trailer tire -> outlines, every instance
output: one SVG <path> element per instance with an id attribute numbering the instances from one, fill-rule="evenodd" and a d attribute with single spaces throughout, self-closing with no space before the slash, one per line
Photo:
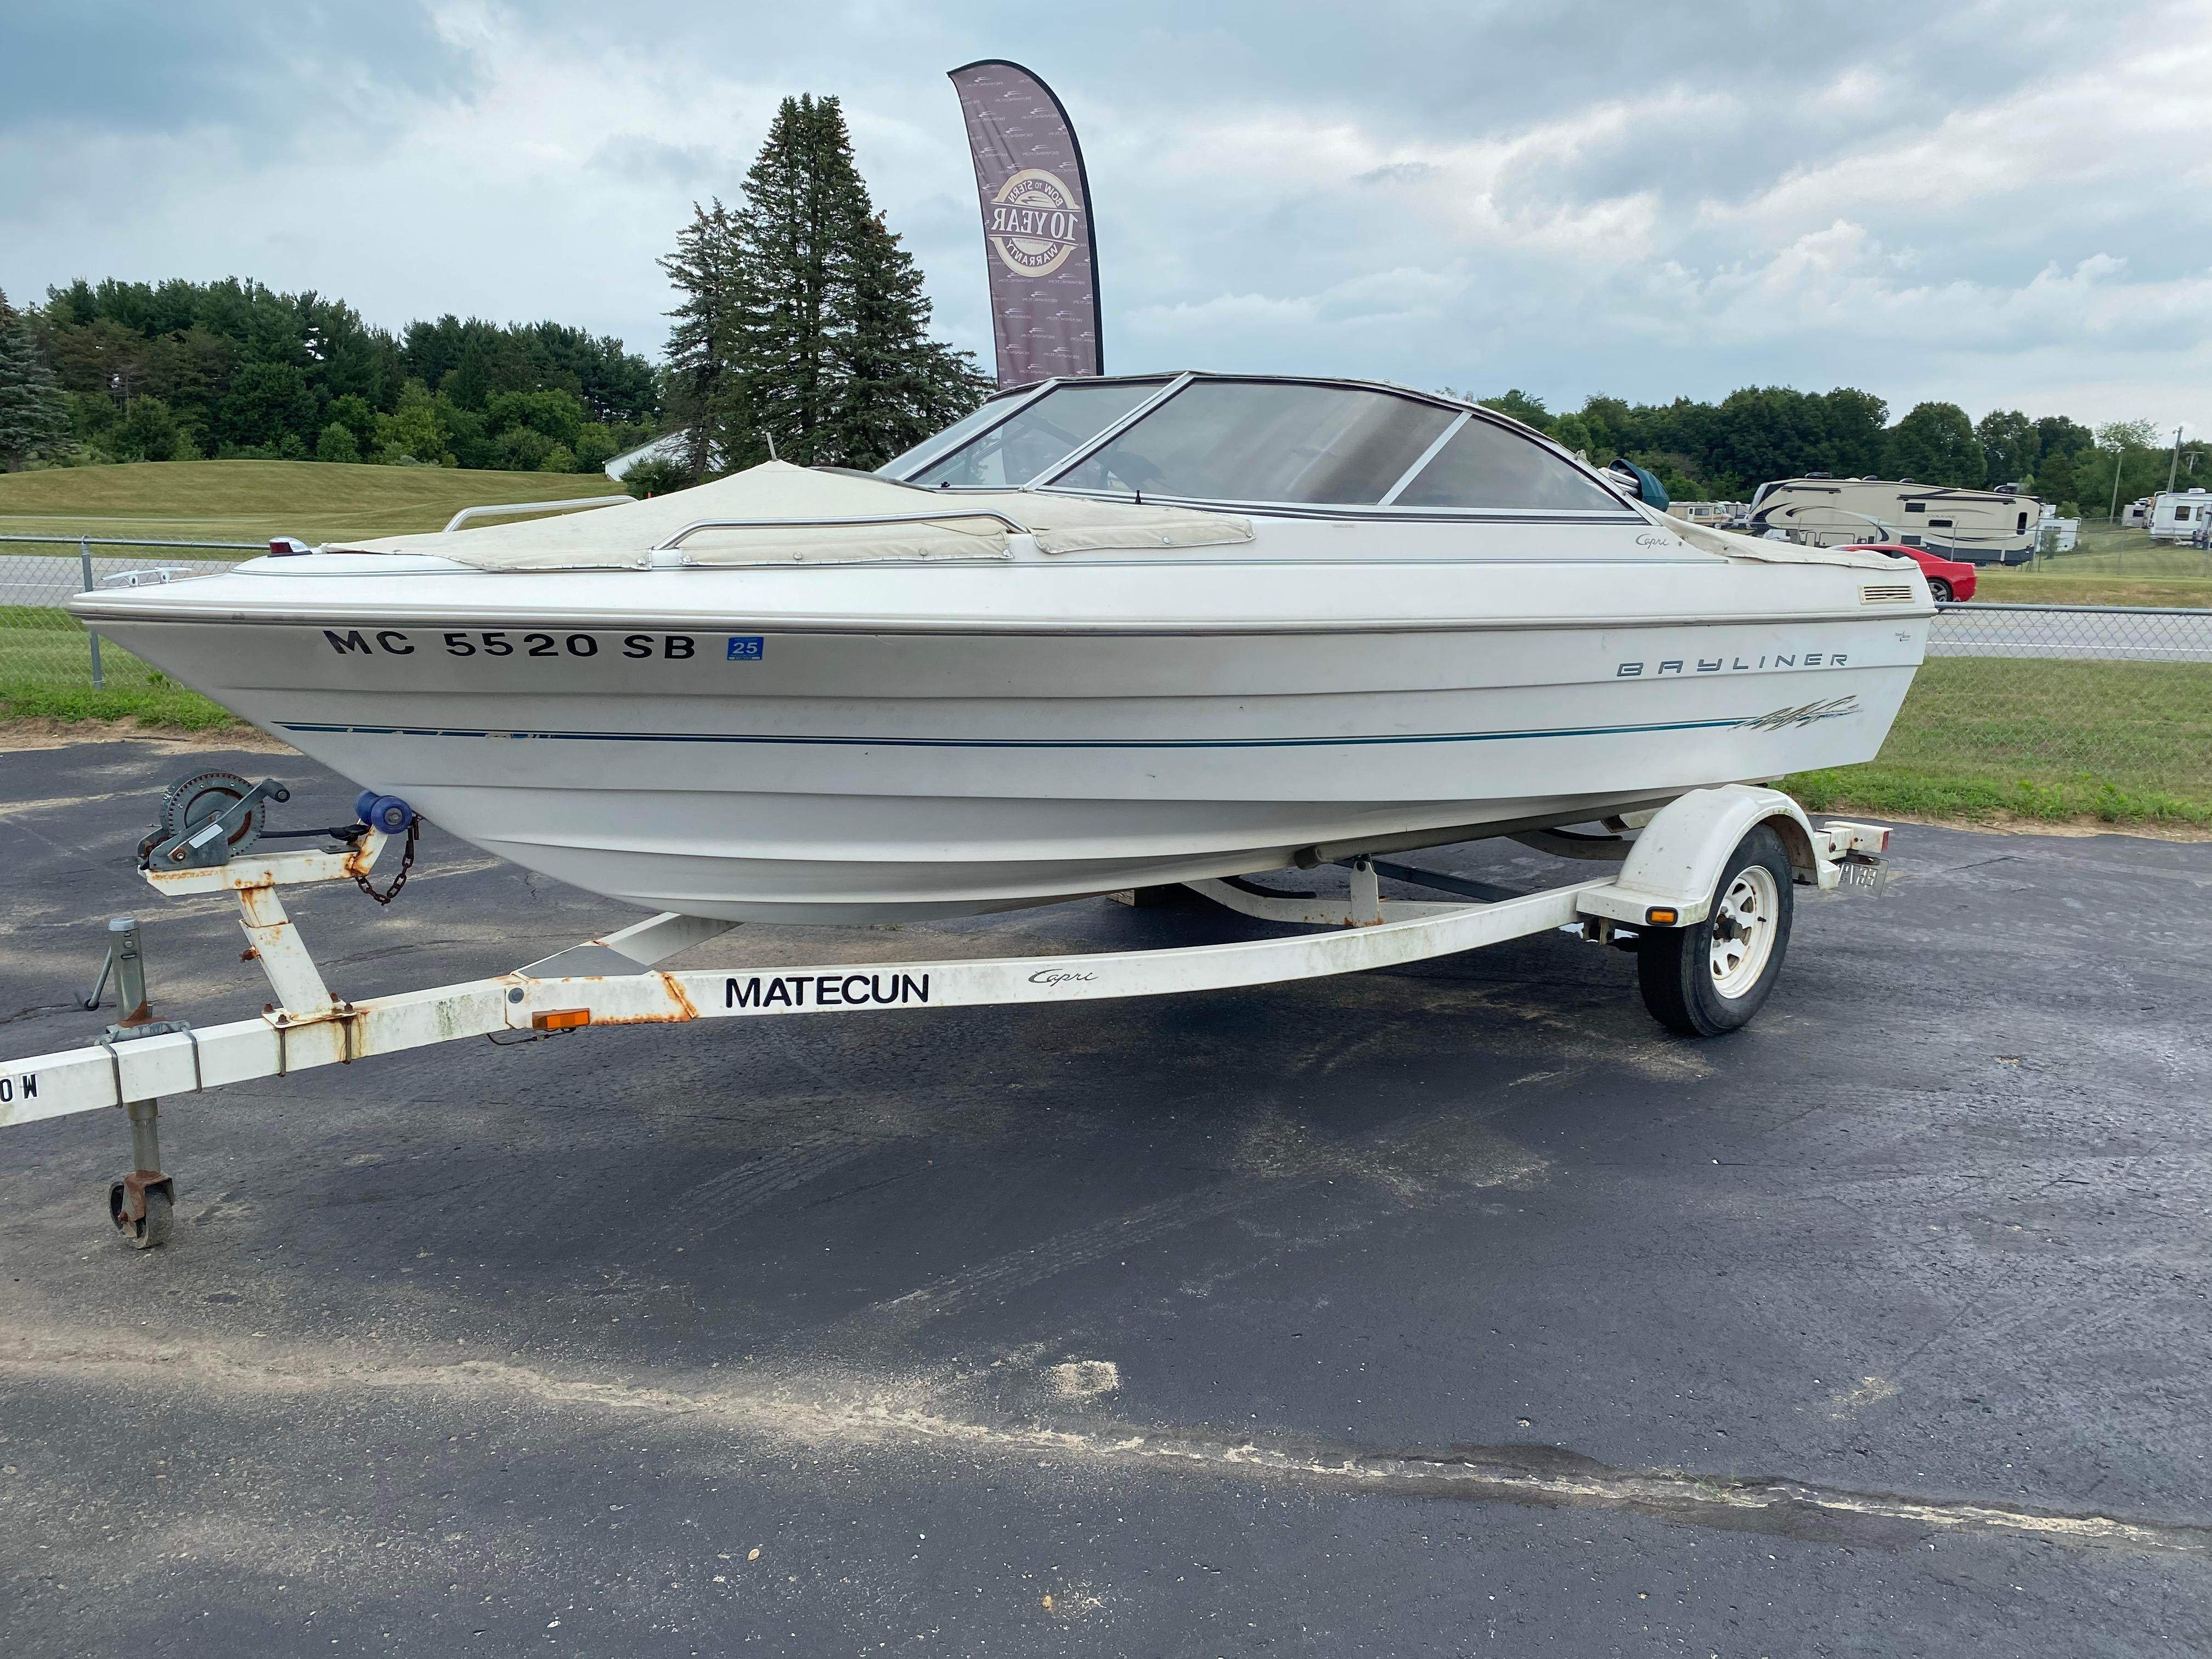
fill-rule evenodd
<path id="1" fill-rule="evenodd" d="M 111 1185 L 109 1198 L 109 1216 L 121 1240 L 139 1251 L 159 1248 L 167 1243 L 172 1232 L 173 1216 L 173 1198 L 166 1186 L 149 1187 L 145 1194 L 145 1213 L 143 1219 L 135 1219 L 128 1214 L 128 1199 L 125 1183 L 118 1181 Z"/>
<path id="2" fill-rule="evenodd" d="M 1747 832 L 1722 868 L 1707 919 L 1686 927 L 1646 929 L 1640 936 L 1638 957 L 1639 988 L 1649 1012 L 1663 1025 L 1683 1036 L 1711 1037 L 1740 1029 L 1757 1014 L 1771 992 L 1784 962 L 1794 915 L 1791 864 L 1781 838 L 1771 826 L 1762 823 Z"/>

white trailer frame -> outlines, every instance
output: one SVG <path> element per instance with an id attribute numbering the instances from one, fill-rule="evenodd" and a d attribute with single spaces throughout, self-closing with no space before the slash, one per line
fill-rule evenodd
<path id="1" fill-rule="evenodd" d="M 682 1024 L 698 1019 L 1073 1001 L 1243 988 L 1403 964 L 1561 928 L 1606 943 L 1619 927 L 1689 927 L 1707 918 L 1725 862 L 1749 831 L 1769 823 L 1781 834 L 1797 884 L 1833 890 L 1849 864 L 1872 871 L 1888 841 L 1886 829 L 1838 821 L 1814 828 L 1791 799 L 1769 789 L 1733 785 L 1686 793 L 1659 810 L 1633 842 L 1619 842 L 1620 874 L 1487 902 L 1414 902 L 1382 898 L 1380 877 L 1422 878 L 1440 890 L 1481 894 L 1482 885 L 1347 854 L 1351 892 L 1343 900 L 1279 894 L 1241 880 L 1188 882 L 1194 890 L 1246 915 L 1327 931 L 1209 945 L 1099 953 L 761 969 L 659 969 L 656 964 L 739 924 L 665 913 L 501 975 L 355 1001 L 334 994 L 282 903 L 281 886 L 367 877 L 390 836 L 371 830 L 351 850 L 247 852 L 210 868 L 144 870 L 149 884 L 167 896 L 234 893 L 249 951 L 264 969 L 275 1000 L 259 1016 L 201 1029 L 154 1020 L 135 988 L 120 999 L 128 1020 L 88 1045 L 0 1064 L 0 1127 L 121 1106 L 131 1115 L 138 1167 L 115 1191 L 143 1220 L 145 1191 L 173 1190 L 161 1172 L 154 1122 L 157 1099 L 477 1036 L 547 1036 L 595 1025 Z"/>

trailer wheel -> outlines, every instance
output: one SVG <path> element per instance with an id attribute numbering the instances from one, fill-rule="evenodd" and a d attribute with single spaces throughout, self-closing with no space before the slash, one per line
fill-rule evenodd
<path id="1" fill-rule="evenodd" d="M 120 1238 L 134 1249 L 143 1250 L 161 1247 L 170 1237 L 173 1212 L 173 1199 L 166 1186 L 149 1188 L 144 1195 L 145 1213 L 143 1219 L 134 1219 L 129 1213 L 129 1198 L 124 1182 L 112 1182 L 109 1194 L 109 1214 Z"/>
<path id="2" fill-rule="evenodd" d="M 1783 963 L 1795 914 L 1791 869 L 1785 848 L 1773 828 L 1762 823 L 1747 833 L 1722 870 L 1707 920 L 1686 927 L 1644 930 L 1638 949 L 1638 982 L 1646 1007 L 1663 1025 L 1680 1035 L 1706 1038 L 1740 1029 L 1755 1016 L 1771 992 Z"/>

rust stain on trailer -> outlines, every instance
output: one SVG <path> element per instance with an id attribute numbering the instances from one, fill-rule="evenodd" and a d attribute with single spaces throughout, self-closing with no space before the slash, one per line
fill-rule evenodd
<path id="1" fill-rule="evenodd" d="M 631 976 L 578 975 L 534 983 L 578 988 L 582 994 L 582 1006 L 588 1011 L 591 1025 L 667 1024 L 688 1023 L 699 1018 L 698 1010 L 675 975 L 663 971 Z M 597 988 L 625 988 L 642 986 L 649 981 L 657 981 L 672 1007 L 623 1012 L 604 1008 L 592 994 Z M 546 1010 L 532 1012 L 532 1023 Z"/>
<path id="2" fill-rule="evenodd" d="M 668 994 L 681 1012 L 671 1018 L 677 1021 L 688 1021 L 699 1018 L 697 1009 L 686 993 L 676 975 L 662 971 L 658 975 Z"/>

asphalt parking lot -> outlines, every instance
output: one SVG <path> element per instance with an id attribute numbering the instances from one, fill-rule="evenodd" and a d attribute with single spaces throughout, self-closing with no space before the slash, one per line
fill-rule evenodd
<path id="1" fill-rule="evenodd" d="M 428 1653 L 2113 1655 L 2212 1651 L 2212 844 L 1905 829 L 1889 898 L 1805 901 L 1781 988 L 1750 1031 L 1704 1045 L 1667 1037 L 1642 1010 L 1628 957 L 1552 936 L 1401 970 L 1184 999 L 593 1031 L 512 1048 L 460 1043 L 165 1103 L 165 1161 L 180 1196 L 173 1244 L 141 1255 L 113 1241 L 103 1196 L 129 1146 L 117 1112 L 0 1130 L 0 1647 L 10 1655 Z M 238 1018 L 267 997 L 222 903 L 156 900 L 130 870 L 160 785 L 190 765 L 223 763 L 295 784 L 285 822 L 332 823 L 352 792 L 301 759 L 111 744 L 0 755 L 0 1054 L 21 1056 L 82 1042 L 105 1018 L 76 1010 L 112 914 L 143 915 L 157 1013 Z M 500 971 L 635 917 L 431 836 L 410 890 L 388 913 L 332 888 L 290 902 L 336 989 L 357 997 Z M 818 934 L 744 927 L 685 959 L 781 963 L 1205 942 L 1260 927 L 1200 904 L 1133 911 L 1102 899 L 985 922 Z M 1528 888 L 1583 872 L 1504 842 L 1419 855 L 1433 866 Z"/>

